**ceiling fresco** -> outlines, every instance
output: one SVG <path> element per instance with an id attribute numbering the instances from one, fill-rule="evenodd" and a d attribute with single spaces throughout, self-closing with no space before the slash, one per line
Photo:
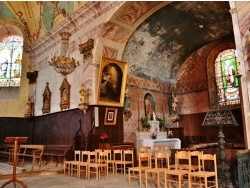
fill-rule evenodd
<path id="1" fill-rule="evenodd" d="M 23 25 L 25 30 L 27 34 L 27 37 L 31 43 L 35 42 L 39 38 L 43 36 L 54 27 L 56 26 L 65 19 L 65 15 L 74 12 L 74 1 L 67 1 L 69 2 L 64 1 L 58 2 L 60 1 L 0 1 L 0 19 L 11 18 L 19 22 Z M 0 34 L 5 33 L 5 36 L 12 31 L 9 25 L 0 26 Z"/>
<path id="2" fill-rule="evenodd" d="M 233 30 L 229 4 L 228 2 L 203 2 L 173 2 L 157 11 L 142 23 L 136 30 L 127 43 L 122 60 L 129 62 L 129 74 L 134 75 L 158 82 L 174 84 L 175 77 L 180 67 L 189 56 L 203 46 L 213 41 L 229 37 L 233 38 Z"/>
<path id="3" fill-rule="evenodd" d="M 167 3 L 164 7 L 155 12 L 139 25 L 130 38 L 130 28 L 140 17 L 149 12 L 149 7 L 157 6 L 160 2 L 152 1 L 147 3 L 139 2 L 132 2 L 127 10 L 117 17 L 117 21 L 126 20 L 126 22 L 123 26 L 127 25 L 128 28 L 117 27 L 119 31 L 114 35 L 109 35 L 116 37 L 108 38 L 104 33 L 103 37 L 116 42 L 127 43 L 123 55 L 122 60 L 129 63 L 129 74 L 162 83 L 174 84 L 177 72 L 186 60 L 191 55 L 196 51 L 211 42 L 225 38 L 229 38 L 234 41 L 231 13 L 230 12 L 229 2 L 225 1 L 176 1 Z M 0 19 L 9 18 L 16 20 L 24 26 L 25 34 L 32 45 L 38 38 L 42 37 L 49 31 L 61 22 L 65 20 L 65 15 L 71 13 L 81 7 L 86 2 L 74 1 L 0 1 Z M 21 30 L 17 31 L 17 27 L 4 24 L 0 25 L 0 36 L 5 36 L 11 33 L 21 34 Z M 109 27 L 110 22 L 107 22 L 106 27 Z"/>

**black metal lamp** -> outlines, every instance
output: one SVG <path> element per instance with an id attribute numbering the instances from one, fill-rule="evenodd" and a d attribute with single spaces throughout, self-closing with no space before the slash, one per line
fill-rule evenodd
<path id="1" fill-rule="evenodd" d="M 230 109 L 226 107 L 221 108 L 215 107 L 213 107 L 207 112 L 203 122 L 201 126 L 213 127 L 217 127 L 219 128 L 218 137 L 219 153 L 218 174 L 219 187 L 222 188 L 226 187 L 229 188 L 233 187 L 231 180 L 229 169 L 230 168 L 227 163 L 226 165 L 225 158 L 225 143 L 223 129 L 224 126 L 239 126 L 239 125 L 232 113 Z"/>

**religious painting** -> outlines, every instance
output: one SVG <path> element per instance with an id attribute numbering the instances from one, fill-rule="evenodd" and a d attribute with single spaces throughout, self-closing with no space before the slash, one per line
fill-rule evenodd
<path id="1" fill-rule="evenodd" d="M 154 111 L 155 113 L 155 103 L 153 97 L 150 93 L 148 93 L 144 96 L 144 100 L 145 116 L 147 116 L 149 119 L 149 121 L 152 117 Z"/>
<path id="2" fill-rule="evenodd" d="M 48 113 L 50 113 L 51 103 L 51 92 L 49 87 L 49 83 L 47 81 L 45 89 L 43 93 L 43 105 L 42 110 L 43 114 Z"/>
<path id="3" fill-rule="evenodd" d="M 126 84 L 127 74 L 127 63 L 125 62 L 107 58 L 103 58 L 100 65 L 99 78 L 98 85 L 97 98 L 97 102 L 99 105 L 112 106 L 123 107 L 124 103 L 125 88 Z"/>
<path id="4" fill-rule="evenodd" d="M 116 124 L 117 112 L 117 108 L 106 108 L 105 115 L 104 125 L 114 125 Z"/>
<path id="5" fill-rule="evenodd" d="M 66 78 L 65 77 L 61 85 L 60 90 L 61 96 L 60 94 L 61 100 L 60 104 L 61 110 L 65 109 L 69 109 L 70 107 L 70 87 L 71 87 Z"/>

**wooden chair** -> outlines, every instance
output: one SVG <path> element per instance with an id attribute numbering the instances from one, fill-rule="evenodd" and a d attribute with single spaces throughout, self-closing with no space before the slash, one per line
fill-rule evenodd
<path id="1" fill-rule="evenodd" d="M 78 172 L 77 170 L 78 174 L 78 178 L 82 177 L 81 176 L 81 174 L 83 171 L 84 173 L 85 171 L 86 179 L 88 179 L 88 170 L 87 172 L 88 168 L 88 164 L 90 163 L 90 154 L 89 156 L 90 151 L 82 151 L 81 154 L 81 162 L 78 163 Z"/>
<path id="2" fill-rule="evenodd" d="M 194 186 L 198 186 L 208 188 L 213 187 L 218 188 L 218 184 L 217 169 L 216 155 L 214 154 L 200 154 L 200 161 L 199 163 L 202 168 L 199 169 L 199 171 L 191 172 L 189 174 L 189 188 L 191 188 L 194 184 Z M 206 162 L 210 162 L 211 165 L 209 165 L 210 169 L 212 164 L 212 166 L 213 170 L 209 170 L 205 168 L 205 163 L 208 163 Z"/>
<path id="3" fill-rule="evenodd" d="M 122 168 L 123 154 L 122 156 L 123 152 L 122 150 L 113 150 L 113 158 L 112 162 L 113 166 L 113 175 L 115 172 L 115 175 L 117 175 L 117 171 L 120 170 L 122 171 L 124 169 Z"/>
<path id="4" fill-rule="evenodd" d="M 150 149 L 151 151 L 150 147 L 141 147 L 140 149 L 140 153 L 150 153 L 151 152 Z"/>
<path id="5" fill-rule="evenodd" d="M 71 171 L 70 175 L 73 176 L 75 172 L 77 178 L 78 176 L 78 165 L 81 161 L 81 152 L 82 151 L 78 150 L 74 153 L 76 153 L 76 157 L 74 161 L 71 161 L 70 166 L 71 164 Z M 78 156 L 80 157 L 77 157 Z"/>
<path id="6" fill-rule="evenodd" d="M 113 172 L 113 176 L 114 174 L 114 161 L 112 159 L 112 151 L 109 149 L 104 149 L 106 150 L 102 150 L 108 153 L 108 170 Z"/>
<path id="7" fill-rule="evenodd" d="M 108 164 L 109 156 L 108 152 L 103 151 L 101 152 L 96 152 L 96 157 L 98 153 L 97 161 L 96 159 L 95 162 L 96 163 L 89 163 L 88 166 L 88 179 L 90 179 L 91 172 L 92 173 L 96 174 L 96 180 L 99 180 L 101 175 L 101 174 L 105 173 L 107 177 L 108 180 Z"/>
<path id="8" fill-rule="evenodd" d="M 134 167 L 134 151 L 129 149 L 125 149 L 127 150 L 123 150 L 122 155 L 122 159 L 121 161 L 117 161 L 115 164 L 120 166 L 120 168 L 123 172 L 124 176 L 128 170 L 129 167 Z M 117 166 L 116 169 L 119 169 Z M 117 173 L 116 174 L 117 176 Z"/>
<path id="9" fill-rule="evenodd" d="M 189 168 L 189 164 L 182 164 L 178 161 L 177 160 L 178 164 L 178 166 L 177 164 L 178 169 L 186 170 L 190 168 L 191 171 L 193 172 L 198 170 L 203 167 L 201 165 L 200 167 L 199 161 L 200 163 L 200 157 L 203 153 L 203 151 L 199 151 L 198 150 L 194 151 L 190 151 L 191 161 L 191 165 Z M 194 161 L 195 163 L 195 164 L 193 163 Z"/>
<path id="10" fill-rule="evenodd" d="M 180 188 L 182 187 L 183 183 L 184 176 L 188 176 L 189 172 L 191 172 L 191 158 L 190 151 L 177 151 L 175 155 L 175 169 L 166 170 L 165 173 L 165 187 L 170 187 L 172 183 L 173 184 L 176 184 Z M 187 161 L 189 168 L 188 168 L 184 170 L 180 165 L 182 165 L 180 161 Z"/>
<path id="11" fill-rule="evenodd" d="M 156 154 L 155 155 L 155 168 L 146 169 L 145 172 L 145 174 L 146 188 L 148 187 L 148 180 L 155 180 L 157 183 L 157 187 L 159 188 L 160 186 L 160 173 L 164 173 L 166 171 L 164 170 L 169 170 L 169 154 L 165 153 L 158 153 Z M 166 163 L 161 163 L 163 162 L 161 161 L 166 161 Z M 164 166 L 162 165 L 164 164 Z"/>
<path id="12" fill-rule="evenodd" d="M 78 150 L 75 150 L 74 153 L 74 160 L 68 161 L 64 161 L 64 175 L 66 175 L 66 170 L 68 173 L 68 175 L 71 175 L 71 164 L 76 161 L 78 160 L 76 159 L 80 159 L 80 152 L 82 151 Z"/>
<path id="13" fill-rule="evenodd" d="M 139 166 L 135 167 L 132 167 L 128 169 L 128 180 L 129 186 L 130 188 L 131 178 L 133 178 L 139 179 L 139 187 L 141 188 L 142 180 L 142 176 L 146 169 L 152 168 L 151 167 L 151 153 L 147 153 L 148 152 L 144 153 L 139 153 Z M 148 163 L 145 163 L 145 159 L 146 161 Z"/>
<path id="14" fill-rule="evenodd" d="M 162 153 L 163 152 L 163 148 L 160 146 L 154 146 L 153 151 L 153 153 L 151 157 L 152 162 L 151 163 L 152 167 L 154 167 L 155 163 L 155 155 L 158 153 Z"/>

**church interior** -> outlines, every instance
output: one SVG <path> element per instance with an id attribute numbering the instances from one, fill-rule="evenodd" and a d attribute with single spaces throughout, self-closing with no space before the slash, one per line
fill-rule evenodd
<path id="1" fill-rule="evenodd" d="M 6 143 L 6 137 L 27 137 L 25 144 L 36 145 L 55 146 L 70 146 L 71 153 L 66 158 L 72 158 L 74 150 L 94 150 L 126 145 L 138 149 L 142 146 L 142 139 L 155 139 L 177 138 L 180 142 L 180 149 L 187 149 L 196 146 L 214 144 L 216 149 L 219 140 L 219 149 L 226 152 L 226 160 L 229 164 L 235 180 L 231 183 L 235 187 L 239 186 L 239 174 L 233 168 L 238 151 L 249 149 L 250 140 L 249 72 L 249 53 L 250 35 L 249 31 L 250 23 L 250 2 L 218 1 L 56 1 L 1 1 L 0 6 L 0 82 L 0 145 Z M 233 118 L 233 125 L 219 119 L 224 117 L 217 109 L 229 109 Z M 10 49 L 9 44 L 16 39 L 21 42 L 21 47 L 15 46 Z M 210 111 L 215 112 L 216 117 L 207 117 Z M 223 137 L 218 137 L 218 131 L 223 131 Z"/>

